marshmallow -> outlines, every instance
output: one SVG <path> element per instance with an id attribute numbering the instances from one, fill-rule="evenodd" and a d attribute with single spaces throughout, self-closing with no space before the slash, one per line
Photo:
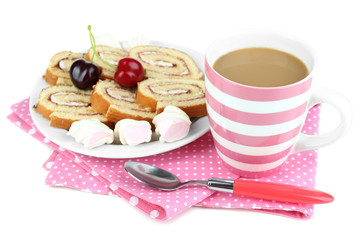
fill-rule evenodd
<path id="1" fill-rule="evenodd" d="M 175 106 L 167 106 L 162 113 L 158 114 L 153 120 L 153 124 L 154 124 L 156 128 L 155 130 L 156 134 L 160 135 L 159 141 L 163 142 L 171 142 L 179 140 L 187 136 L 190 128 L 191 123 L 190 119 L 186 113 L 179 108 Z"/>
<path id="2" fill-rule="evenodd" d="M 121 119 L 115 126 L 115 128 L 114 133 L 115 137 L 119 139 L 122 144 L 127 145 L 134 146 L 145 142 L 149 142 L 151 139 L 152 132 L 150 123 L 146 121 L 139 121 L 131 119 Z"/>
<path id="3" fill-rule="evenodd" d="M 109 127 L 102 123 L 97 119 L 85 119 L 79 121 L 73 122 L 67 134 L 75 138 L 76 142 L 82 143 L 85 147 L 89 149 L 106 144 L 111 144 L 114 139 L 114 133 Z"/>

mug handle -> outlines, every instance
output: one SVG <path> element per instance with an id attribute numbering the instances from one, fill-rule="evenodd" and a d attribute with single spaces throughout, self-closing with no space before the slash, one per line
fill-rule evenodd
<path id="1" fill-rule="evenodd" d="M 322 87 L 313 88 L 313 92 L 309 100 L 308 105 L 308 109 L 318 104 L 323 104 L 323 103 L 332 105 L 340 114 L 340 122 L 338 126 L 332 130 L 328 132 L 317 135 L 311 135 L 300 133 L 297 141 L 292 149 L 291 154 L 302 151 L 311 150 L 326 146 L 333 143 L 345 134 L 349 129 L 351 124 L 352 114 L 351 105 L 349 101 L 341 94 L 334 90 L 328 88 Z"/>

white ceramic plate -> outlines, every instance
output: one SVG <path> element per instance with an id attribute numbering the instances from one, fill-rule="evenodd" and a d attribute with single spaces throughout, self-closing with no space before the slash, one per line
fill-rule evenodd
<path id="1" fill-rule="evenodd" d="M 197 139 L 209 130 L 209 124 L 207 116 L 199 118 L 193 120 L 189 133 L 185 138 L 175 142 L 169 143 L 163 143 L 158 141 L 154 136 L 152 141 L 148 143 L 144 143 L 136 146 L 131 146 L 116 144 L 104 145 L 91 149 L 86 149 L 82 144 L 75 142 L 74 138 L 66 134 L 67 130 L 51 127 L 49 121 L 36 112 L 33 107 L 37 103 L 39 94 L 42 89 L 48 86 L 46 82 L 41 78 L 36 83 L 30 97 L 30 113 L 34 123 L 38 129 L 46 138 L 64 148 L 78 153 L 96 157 L 109 158 L 134 158 L 148 156 L 166 152 L 183 146 Z M 166 47 L 175 48 L 188 54 L 193 58 L 200 70 L 204 73 L 204 55 L 193 50 L 171 44 L 160 42 L 151 42 L 151 44 Z"/>

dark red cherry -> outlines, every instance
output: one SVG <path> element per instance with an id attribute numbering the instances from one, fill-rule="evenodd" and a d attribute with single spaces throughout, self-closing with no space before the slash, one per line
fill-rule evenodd
<path id="1" fill-rule="evenodd" d="M 70 76 L 72 81 L 74 85 L 80 89 L 85 89 L 94 85 L 99 79 L 99 77 L 101 72 L 97 65 L 84 59 L 78 59 L 73 62 L 73 63 L 70 68 Z"/>
<path id="2" fill-rule="evenodd" d="M 127 57 L 119 60 L 118 66 L 114 76 L 115 80 L 120 86 L 127 87 L 132 87 L 136 86 L 138 82 L 142 81 L 145 77 L 145 71 L 143 67 L 139 61 L 133 58 Z"/>

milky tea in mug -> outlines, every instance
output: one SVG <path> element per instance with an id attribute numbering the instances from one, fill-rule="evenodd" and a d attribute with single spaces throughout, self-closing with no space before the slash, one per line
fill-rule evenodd
<path id="1" fill-rule="evenodd" d="M 232 81 L 251 86 L 260 87 L 277 87 L 291 84 L 301 80 L 308 75 L 308 71 L 304 63 L 295 56 L 285 52 L 274 49 L 257 47 L 255 48 L 248 48 L 236 50 L 226 54 L 217 59 L 213 67 L 220 75 Z"/>
<path id="2" fill-rule="evenodd" d="M 332 143 L 345 133 L 350 124 L 350 115 L 345 98 L 337 92 L 327 89 L 313 89 L 312 84 L 316 61 L 314 52 L 308 45 L 286 34 L 269 31 L 243 31 L 225 36 L 215 41 L 208 49 L 205 60 L 205 78 L 207 111 L 214 143 L 217 151 L 225 166 L 235 173 L 243 177 L 263 177 L 279 170 L 290 154 L 301 151 L 315 149 Z M 307 135 L 300 132 L 309 108 L 320 103 L 328 103 L 334 106 L 340 114 L 340 123 L 336 128 L 329 132 L 317 135 Z"/>

